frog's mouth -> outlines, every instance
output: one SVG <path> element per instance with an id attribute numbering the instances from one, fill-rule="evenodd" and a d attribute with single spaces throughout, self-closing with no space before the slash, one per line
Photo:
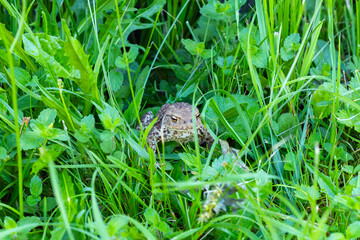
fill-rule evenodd
<path id="1" fill-rule="evenodd" d="M 179 131 L 185 132 L 186 131 L 193 131 L 193 124 L 186 124 L 188 125 L 174 126 L 168 126 L 167 128 L 168 130 Z M 199 125 L 197 125 L 196 128 L 197 129 L 201 126 Z"/>

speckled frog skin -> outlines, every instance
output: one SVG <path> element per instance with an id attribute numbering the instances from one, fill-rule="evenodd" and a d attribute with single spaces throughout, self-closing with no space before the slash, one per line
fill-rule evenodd
<path id="1" fill-rule="evenodd" d="M 193 142 L 194 140 L 193 120 L 192 115 L 192 105 L 182 102 L 176 103 L 163 105 L 159 111 L 156 116 L 158 118 L 155 124 L 154 124 L 147 137 L 147 142 L 149 146 L 154 152 L 156 155 L 156 146 L 158 142 L 163 141 L 165 142 L 174 141 L 181 143 L 189 142 Z M 198 136 L 199 144 L 206 143 L 211 146 L 214 140 L 210 134 L 201 122 L 200 115 L 198 108 L 195 108 L 196 126 Z M 146 129 L 154 118 L 153 113 L 151 112 L 147 112 L 140 118 L 143 128 Z M 138 125 L 136 129 L 140 129 Z"/>

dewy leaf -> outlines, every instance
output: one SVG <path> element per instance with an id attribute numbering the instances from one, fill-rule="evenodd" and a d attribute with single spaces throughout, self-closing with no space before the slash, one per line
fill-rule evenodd
<path id="1" fill-rule="evenodd" d="M 32 177 L 30 184 L 30 190 L 31 194 L 35 196 L 39 196 L 42 192 L 42 182 L 40 178 L 36 175 Z"/>

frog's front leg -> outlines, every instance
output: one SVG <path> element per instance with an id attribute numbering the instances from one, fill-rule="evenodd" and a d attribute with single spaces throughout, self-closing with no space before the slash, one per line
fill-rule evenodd
<path id="1" fill-rule="evenodd" d="M 204 127 L 203 125 L 198 128 L 198 137 L 200 140 L 200 144 L 206 143 L 210 149 L 210 147 L 211 147 L 214 141 L 214 139 L 209 132 L 205 127 L 205 125 Z"/>

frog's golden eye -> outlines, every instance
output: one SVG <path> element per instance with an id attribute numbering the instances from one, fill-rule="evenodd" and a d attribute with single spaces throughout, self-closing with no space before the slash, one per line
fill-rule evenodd
<path id="1" fill-rule="evenodd" d="M 178 119 L 173 115 L 171 117 L 172 122 L 176 123 Z"/>
<path id="2" fill-rule="evenodd" d="M 200 117 L 200 113 L 199 112 L 196 116 L 196 118 L 199 118 Z"/>

